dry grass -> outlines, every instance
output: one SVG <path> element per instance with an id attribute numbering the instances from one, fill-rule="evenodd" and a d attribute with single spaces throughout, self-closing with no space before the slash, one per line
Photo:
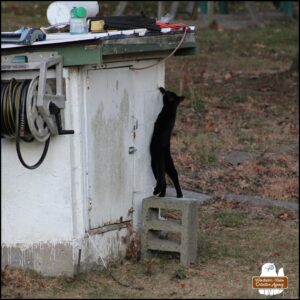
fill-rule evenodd
<path id="1" fill-rule="evenodd" d="M 298 177 L 299 162 L 298 158 L 299 112 L 298 74 L 287 72 L 297 51 L 297 24 L 288 24 L 284 30 L 281 24 L 268 27 L 240 32 L 221 32 L 210 30 L 204 30 L 198 34 L 199 52 L 196 57 L 175 58 L 167 64 L 166 86 L 188 97 L 180 108 L 172 143 L 172 150 L 184 188 L 201 191 L 207 193 L 222 192 L 257 195 L 274 199 L 298 201 L 299 192 Z M 238 166 L 231 166 L 224 162 L 224 156 L 234 150 L 257 153 L 258 158 Z"/>
<path id="2" fill-rule="evenodd" d="M 43 277 L 34 272 L 27 272 L 6 268 L 2 273 L 2 298 L 53 298 L 57 299 L 68 298 L 88 298 L 92 299 L 107 298 L 227 298 L 260 298 L 259 293 L 251 288 L 251 277 L 260 275 L 262 263 L 273 262 L 277 268 L 284 267 L 284 271 L 289 280 L 289 289 L 277 298 L 297 298 L 298 292 L 298 250 L 299 245 L 297 216 L 294 212 L 277 208 L 264 208 L 244 203 L 239 203 L 227 201 L 217 201 L 214 205 L 204 206 L 199 210 L 199 224 L 198 257 L 196 263 L 188 268 L 179 265 L 179 255 L 162 253 L 145 261 L 125 260 L 121 265 L 112 267 L 112 271 L 115 277 L 122 282 L 143 289 L 139 290 L 124 287 L 119 285 L 104 271 L 96 271 L 83 273 L 73 278 L 51 278 Z M 169 215 L 174 217 L 174 213 Z"/>

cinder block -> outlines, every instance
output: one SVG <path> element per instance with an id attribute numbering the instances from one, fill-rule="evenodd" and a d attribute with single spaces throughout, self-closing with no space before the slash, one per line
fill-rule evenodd
<path id="1" fill-rule="evenodd" d="M 187 265 L 195 262 L 197 255 L 197 245 L 198 213 L 199 201 L 195 199 L 167 197 L 161 198 L 155 196 L 143 199 L 142 204 L 142 225 L 141 248 L 141 253 L 143 259 L 149 256 L 150 254 L 149 250 L 155 250 L 175 252 L 180 253 L 180 260 L 182 264 Z M 159 209 L 176 210 L 181 211 L 182 220 L 159 220 Z M 157 232 L 164 231 L 180 233 L 180 242 L 159 238 Z"/>

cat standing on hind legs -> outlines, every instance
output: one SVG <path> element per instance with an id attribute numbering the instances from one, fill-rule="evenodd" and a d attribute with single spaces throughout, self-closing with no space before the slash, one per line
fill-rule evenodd
<path id="1" fill-rule="evenodd" d="M 167 173 L 173 182 L 178 198 L 182 198 L 183 196 L 178 178 L 178 174 L 174 165 L 170 150 L 170 143 L 172 131 L 175 124 L 177 108 L 180 103 L 184 100 L 185 96 L 178 96 L 174 93 L 170 91 L 166 91 L 163 87 L 159 88 L 163 96 L 163 107 L 156 120 L 150 146 L 151 162 L 152 171 L 157 182 L 153 194 L 163 198 L 166 193 L 166 185 L 165 174 Z"/>

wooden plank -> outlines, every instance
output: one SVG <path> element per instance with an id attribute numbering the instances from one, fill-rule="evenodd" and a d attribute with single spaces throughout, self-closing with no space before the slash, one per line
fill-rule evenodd
<path id="1" fill-rule="evenodd" d="M 100 43 L 94 43 L 89 42 L 88 45 L 86 42 L 81 44 L 75 43 L 63 44 L 55 45 L 51 45 L 36 47 L 28 47 L 24 48 L 24 47 L 8 49 L 2 49 L 2 55 L 7 55 L 18 54 L 26 52 L 32 52 L 30 53 L 41 52 L 56 52 L 63 56 L 63 65 L 66 66 L 84 65 L 95 64 L 102 64 L 102 49 Z"/>
<path id="2" fill-rule="evenodd" d="M 153 58 L 162 57 L 169 54 L 178 44 L 182 38 L 181 34 L 167 34 L 165 35 L 159 35 L 139 37 L 131 37 L 118 39 L 104 40 L 93 40 L 77 42 L 72 42 L 64 44 L 42 45 L 37 46 L 21 47 L 6 49 L 2 49 L 2 55 L 20 54 L 26 52 L 56 52 L 64 57 L 64 66 L 88 65 L 95 64 L 102 64 L 105 57 L 120 58 L 125 57 L 127 54 L 136 59 L 142 59 L 146 57 L 152 56 Z M 188 55 L 195 54 L 196 50 L 196 45 L 194 33 L 187 33 L 185 40 L 175 55 Z"/>
<path id="3" fill-rule="evenodd" d="M 111 40 L 103 42 L 103 55 L 109 55 L 114 54 L 114 55 L 130 53 L 141 53 L 148 52 L 169 51 L 174 49 L 179 43 L 182 37 L 181 33 L 167 36 L 162 35 L 156 36 L 138 37 L 125 39 Z M 184 41 L 179 50 L 183 49 L 192 48 L 190 49 L 196 48 L 195 38 L 194 34 L 188 33 Z"/>
<path id="4" fill-rule="evenodd" d="M 124 221 L 124 222 L 112 224 L 107 225 L 97 228 L 91 229 L 87 232 L 91 235 L 95 235 L 102 234 L 109 231 L 119 230 L 123 228 L 127 228 L 129 225 L 131 221 Z"/>

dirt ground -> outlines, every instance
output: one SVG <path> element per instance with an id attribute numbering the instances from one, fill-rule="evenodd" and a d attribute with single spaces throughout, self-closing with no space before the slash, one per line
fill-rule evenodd
<path id="1" fill-rule="evenodd" d="M 274 262 L 278 271 L 281 266 L 289 280 L 289 288 L 275 298 L 299 298 L 299 222 L 298 213 L 283 208 L 263 207 L 254 204 L 225 201 L 222 197 L 227 193 L 254 195 L 275 200 L 299 202 L 299 74 L 288 70 L 299 51 L 298 19 L 244 30 L 226 30 L 216 23 L 212 28 L 198 30 L 196 36 L 198 50 L 195 56 L 172 57 L 166 64 L 166 88 L 187 96 L 179 109 L 172 141 L 172 151 L 183 188 L 213 195 L 216 201 L 199 209 L 198 255 L 197 262 L 189 268 L 181 267 L 177 255 L 161 254 L 145 261 L 139 261 L 137 256 L 110 267 L 116 278 L 132 287 L 122 287 L 98 266 L 95 270 L 70 278 L 47 278 L 33 272 L 25 272 L 8 268 L 2 272 L 1 298 L 220 298 L 265 298 L 251 287 L 251 277 L 260 275 L 262 263 Z M 2 13 L 2 27 L 11 30 L 21 23 L 19 6 L 6 7 L 6 15 Z M 226 157 L 235 151 L 250 153 L 253 157 L 238 164 L 229 163 Z M 41 22 L 43 13 L 36 15 L 36 22 Z M 4 1 L 8 5 L 15 5 L 16 1 Z M 32 8 L 37 10 L 36 5 L 42 5 L 35 0 Z M 11 17 L 9 24 L 3 17 Z M 25 23 L 31 20 L 24 17 Z"/>

